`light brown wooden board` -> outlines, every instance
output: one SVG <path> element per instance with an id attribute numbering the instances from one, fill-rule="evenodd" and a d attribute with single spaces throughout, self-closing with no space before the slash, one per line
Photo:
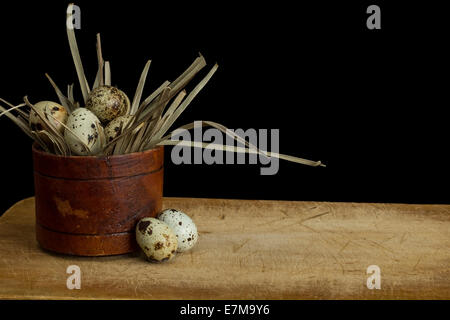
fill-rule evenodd
<path id="1" fill-rule="evenodd" d="M 92 258 L 57 255 L 41 250 L 35 240 L 34 225 L 34 199 L 30 198 L 17 203 L 0 218 L 0 298 L 13 299 L 246 299 L 450 299 L 450 205 L 423 205 L 344 203 L 230 200 L 211 199 L 165 198 L 163 208 L 176 208 L 184 211 L 193 218 L 199 228 L 200 240 L 192 251 L 178 255 L 171 261 L 164 263 L 149 263 L 139 254 Z M 81 290 L 69 290 L 66 286 L 68 265 L 78 265 L 81 269 Z M 369 290 L 366 285 L 367 277 L 366 270 L 369 265 L 378 265 L 381 270 L 381 289 Z"/>

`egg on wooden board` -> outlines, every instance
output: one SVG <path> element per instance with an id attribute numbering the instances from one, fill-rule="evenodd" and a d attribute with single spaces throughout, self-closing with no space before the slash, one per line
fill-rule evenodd
<path id="1" fill-rule="evenodd" d="M 190 217 L 184 213 L 178 210 L 174 209 L 166 209 L 160 213 L 157 217 L 160 220 L 166 223 L 174 232 L 177 238 L 178 242 L 178 252 L 184 252 L 192 249 L 198 240 L 198 233 L 196 225 Z"/>
<path id="2" fill-rule="evenodd" d="M 136 227 L 136 241 L 144 252 L 149 261 L 164 261 L 172 259 L 176 254 L 178 243 L 177 239 L 173 231 L 166 223 L 154 218 L 148 217 L 149 218 L 144 218 L 139 221 Z"/>

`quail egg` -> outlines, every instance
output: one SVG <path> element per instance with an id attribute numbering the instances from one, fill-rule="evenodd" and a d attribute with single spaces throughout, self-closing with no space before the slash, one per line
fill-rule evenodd
<path id="1" fill-rule="evenodd" d="M 119 135 L 121 126 L 123 128 L 135 117 L 131 115 L 124 115 L 116 118 L 109 122 L 105 128 L 105 133 L 106 141 L 109 142 L 111 141 Z M 133 132 L 137 132 L 143 125 L 143 123 L 136 128 Z"/>
<path id="2" fill-rule="evenodd" d="M 66 126 L 71 130 L 65 130 L 64 135 L 65 139 L 69 146 L 72 152 L 78 155 L 85 155 L 89 154 L 89 150 L 93 153 L 99 152 L 102 146 L 100 137 L 99 126 L 101 130 L 100 122 L 94 113 L 85 108 L 79 108 L 74 110 L 68 118 Z M 85 146 L 80 143 L 79 139 L 90 149 L 86 150 Z"/>
<path id="3" fill-rule="evenodd" d="M 178 243 L 175 235 L 171 228 L 166 223 L 154 218 L 148 217 L 140 220 L 136 227 L 136 238 L 137 242 L 142 249 L 149 260 L 158 261 L 163 261 L 172 259 L 176 252 Z"/>
<path id="4" fill-rule="evenodd" d="M 49 121 L 59 132 L 64 133 L 64 126 L 60 123 L 66 124 L 68 116 L 67 110 L 61 105 L 55 102 L 49 101 L 41 101 L 33 105 L 34 107 L 44 113 Z M 30 113 L 29 122 L 31 129 L 36 131 L 40 131 L 44 129 L 41 118 L 37 114 L 36 112 L 32 111 Z"/>
<path id="5" fill-rule="evenodd" d="M 177 238 L 178 242 L 178 252 L 184 252 L 189 250 L 194 247 L 198 239 L 198 235 L 197 228 L 195 224 L 189 216 L 182 212 L 178 210 L 172 209 L 167 209 L 159 214 L 157 218 L 161 221 L 165 222 L 174 232 Z"/>
<path id="6" fill-rule="evenodd" d="M 93 112 L 99 119 L 102 123 L 106 123 L 120 116 L 124 115 L 128 113 L 130 108 L 130 103 L 129 99 L 125 93 L 119 89 L 115 87 L 109 86 L 100 86 L 90 92 L 88 99 L 86 103 L 85 107 Z"/>

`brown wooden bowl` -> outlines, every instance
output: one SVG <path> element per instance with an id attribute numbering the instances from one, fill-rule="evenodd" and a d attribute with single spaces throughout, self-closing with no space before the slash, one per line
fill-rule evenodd
<path id="1" fill-rule="evenodd" d="M 142 217 L 154 217 L 160 212 L 162 205 L 164 151 L 162 146 L 151 150 L 123 155 L 105 156 L 58 156 L 44 152 L 37 145 L 33 145 L 32 151 L 33 155 L 35 190 L 36 220 L 36 238 L 42 248 L 60 253 L 85 256 L 100 256 L 122 254 L 136 251 L 138 247 L 135 238 L 135 225 Z"/>

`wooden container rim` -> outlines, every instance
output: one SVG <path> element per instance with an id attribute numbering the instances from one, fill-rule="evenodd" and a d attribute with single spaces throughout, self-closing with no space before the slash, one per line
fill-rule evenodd
<path id="1" fill-rule="evenodd" d="M 164 146 L 159 146 L 155 148 L 139 152 L 118 155 L 98 156 L 62 156 L 49 153 L 44 151 L 35 144 L 33 144 L 32 149 L 35 175 L 37 174 L 49 177 L 73 180 L 91 180 L 109 178 L 119 178 L 154 173 L 162 169 L 164 164 Z"/>
<path id="2" fill-rule="evenodd" d="M 147 153 L 153 153 L 165 147 L 163 146 L 158 146 L 154 148 L 142 151 L 136 152 L 117 155 L 106 155 L 108 156 L 103 155 L 97 156 L 93 155 L 89 156 L 84 156 L 76 155 L 66 156 L 53 154 L 45 151 L 35 142 L 32 145 L 32 150 L 36 153 L 43 157 L 55 158 L 56 159 L 58 158 L 83 160 L 84 159 L 96 159 L 100 160 L 109 159 L 118 159 L 126 157 L 133 157 L 139 155 L 143 155 Z"/>

